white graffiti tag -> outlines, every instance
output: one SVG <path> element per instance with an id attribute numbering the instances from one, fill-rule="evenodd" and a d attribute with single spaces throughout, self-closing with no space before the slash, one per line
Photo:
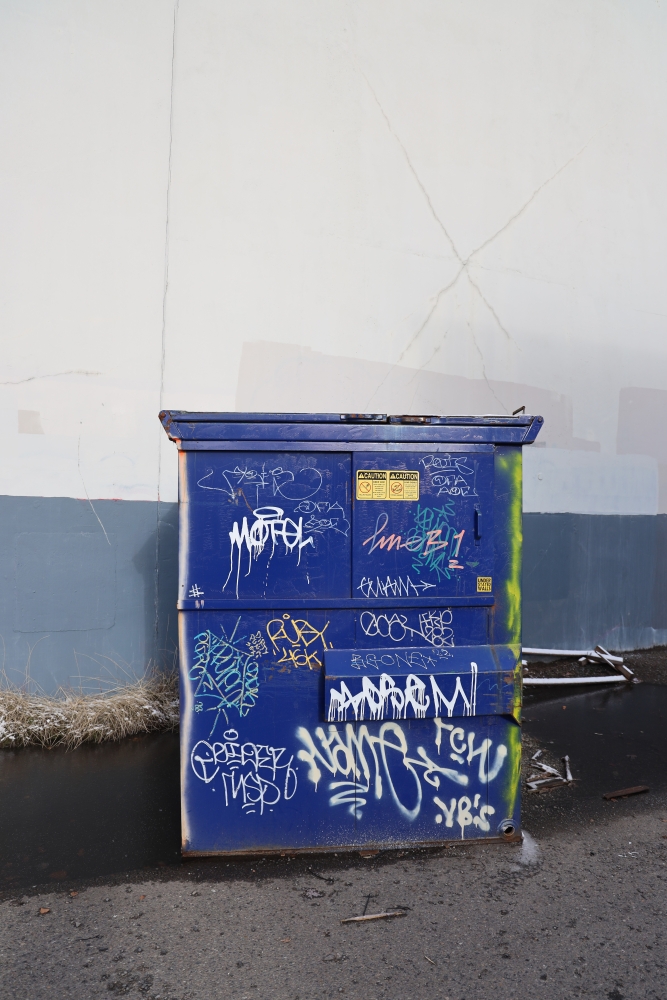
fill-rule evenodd
<path id="1" fill-rule="evenodd" d="M 322 501 L 318 502 L 309 500 L 302 500 L 294 509 L 295 513 L 301 513 L 310 515 L 305 524 L 306 530 L 322 534 L 329 530 L 348 536 L 350 524 L 341 505 L 337 502 L 333 503 Z"/>
<path id="2" fill-rule="evenodd" d="M 495 808 L 487 803 L 480 806 L 481 795 L 477 793 L 472 801 L 467 795 L 457 799 L 453 796 L 448 807 L 438 796 L 434 796 L 433 803 L 443 811 L 435 815 L 435 823 L 440 824 L 445 818 L 445 826 L 450 828 L 454 827 L 454 817 L 456 817 L 456 823 L 461 827 L 461 838 L 464 839 L 466 826 L 474 825 L 486 833 L 490 830 L 490 823 L 486 817 L 495 814 Z M 472 809 L 479 810 L 476 816 L 472 816 Z"/>
<path id="3" fill-rule="evenodd" d="M 417 625 L 409 626 L 407 614 L 386 612 L 380 614 L 368 611 L 362 612 L 359 620 L 360 626 L 366 636 L 385 638 L 397 643 L 407 638 L 412 642 L 422 640 L 433 647 L 454 646 L 454 633 L 451 627 L 452 619 L 452 610 L 445 609 L 434 611 L 419 612 Z"/>
<path id="4" fill-rule="evenodd" d="M 225 493 L 232 499 L 248 490 L 254 490 L 259 505 L 259 491 L 269 490 L 273 496 L 280 496 L 284 499 L 298 501 L 313 496 L 320 490 L 323 480 L 322 474 L 318 469 L 308 466 L 299 469 L 296 474 L 279 466 L 267 470 L 264 463 L 260 469 L 237 465 L 232 469 L 216 470 L 210 469 L 196 484 L 202 489 Z M 215 485 L 216 481 L 223 485 Z"/>
<path id="5" fill-rule="evenodd" d="M 469 696 L 464 690 L 460 675 L 440 675 L 438 682 L 433 674 L 429 676 L 432 698 L 426 693 L 427 685 L 425 681 L 413 674 L 393 677 L 383 672 L 376 685 L 368 674 L 350 681 L 353 688 L 361 686 L 361 690 L 352 692 L 345 681 L 340 681 L 340 690 L 329 687 L 328 721 L 346 721 L 350 718 L 358 722 L 367 717 L 376 721 L 390 716 L 395 719 L 424 718 L 432 702 L 433 707 L 432 716 L 441 716 L 443 707 L 447 709 L 447 716 L 452 717 L 458 698 L 462 700 L 462 716 L 472 716 L 476 715 L 476 694 L 478 670 L 476 662 L 471 664 Z M 444 685 L 446 679 L 454 689 L 449 700 L 439 686 Z M 399 685 L 403 681 L 403 690 Z"/>
<path id="6" fill-rule="evenodd" d="M 423 581 L 414 582 L 409 576 L 394 578 L 388 576 L 383 580 L 376 576 L 375 578 L 363 576 L 360 583 L 356 589 L 361 591 L 363 596 L 368 599 L 375 598 L 422 596 L 425 591 L 436 587 L 436 584 Z"/>
<path id="7" fill-rule="evenodd" d="M 284 512 L 282 508 L 271 506 L 259 507 L 253 511 L 256 520 L 249 526 L 247 517 L 243 517 L 241 529 L 237 520 L 229 533 L 230 543 L 230 569 L 222 589 L 224 591 L 234 571 L 234 564 L 236 555 L 236 594 L 238 598 L 238 591 L 242 551 L 244 545 L 248 556 L 248 569 L 245 576 L 249 576 L 252 568 L 253 560 L 257 561 L 270 539 L 271 549 L 269 558 L 273 557 L 277 546 L 283 545 L 286 553 L 298 552 L 297 565 L 300 564 L 301 550 L 308 545 L 314 546 L 313 536 L 303 539 L 303 517 L 299 518 L 298 523 L 288 517 L 284 517 Z"/>
<path id="8" fill-rule="evenodd" d="M 285 748 L 277 748 L 267 745 L 258 745 L 251 742 L 239 743 L 237 730 L 230 729 L 224 733 L 223 742 L 210 743 L 203 740 L 196 743 L 191 752 L 190 759 L 192 769 L 196 777 L 208 785 L 217 777 L 223 788 L 226 808 L 238 798 L 245 814 L 258 813 L 263 816 L 265 809 L 271 812 L 281 799 L 288 802 L 294 795 L 297 788 L 297 770 L 292 766 L 293 756 L 284 761 Z"/>
<path id="9" fill-rule="evenodd" d="M 345 805 L 351 815 L 360 820 L 371 794 L 376 801 L 382 800 L 386 790 L 402 818 L 413 822 L 421 811 L 423 792 L 422 781 L 439 791 L 443 779 L 467 788 L 470 778 L 465 770 L 442 766 L 430 758 L 423 747 L 416 747 L 416 754 L 410 755 L 405 732 L 399 722 L 384 722 L 377 735 L 370 734 L 368 726 L 348 723 L 341 732 L 335 724 L 329 724 L 327 733 L 322 726 L 316 728 L 313 735 L 304 727 L 298 727 L 296 735 L 305 747 L 298 752 L 298 758 L 309 765 L 308 777 L 316 789 L 325 771 L 333 779 L 328 786 L 330 807 Z M 475 749 L 475 732 L 469 732 L 466 745 L 463 729 L 434 719 L 436 726 L 436 747 L 440 753 L 443 731 L 450 731 L 451 758 L 468 771 L 477 764 L 477 779 L 485 784 L 494 780 L 500 772 L 507 754 L 507 747 L 503 744 L 497 744 L 493 766 L 487 768 L 493 741 L 484 738 L 480 747 Z M 404 788 L 406 771 L 410 776 L 407 793 Z M 396 784 L 402 786 L 400 795 Z"/>
<path id="10" fill-rule="evenodd" d="M 396 679 L 385 673 L 381 673 L 377 686 L 368 675 L 361 677 L 361 691 L 353 695 L 344 681 L 340 681 L 340 690 L 330 687 L 329 693 L 328 721 L 347 721 L 349 712 L 354 720 L 359 721 L 367 717 L 371 720 L 379 720 L 387 717 L 389 706 L 393 718 L 408 718 L 408 708 L 414 718 L 424 718 L 430 703 L 430 698 L 426 693 L 426 684 L 419 678 L 412 674 L 406 676 L 403 690 L 397 685 Z"/>
<path id="11" fill-rule="evenodd" d="M 466 464 L 466 458 L 453 456 L 449 454 L 424 456 L 420 461 L 430 474 L 432 485 L 438 488 L 438 495 L 463 496 L 478 496 L 475 487 L 475 470 Z"/>

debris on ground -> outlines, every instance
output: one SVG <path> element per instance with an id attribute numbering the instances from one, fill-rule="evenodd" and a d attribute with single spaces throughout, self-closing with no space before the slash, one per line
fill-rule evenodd
<path id="1" fill-rule="evenodd" d="M 533 792 L 549 791 L 554 788 L 571 784 L 574 780 L 571 770 L 569 755 L 564 756 L 560 761 L 555 760 L 551 763 L 547 763 L 547 752 L 542 748 L 536 748 L 529 758 L 530 751 L 534 749 L 535 743 L 524 734 L 523 739 L 524 752 L 522 766 L 524 777 L 528 791 Z"/>
<path id="2" fill-rule="evenodd" d="M 609 684 L 608 683 L 638 682 L 633 671 L 624 661 L 623 656 L 612 653 L 598 644 L 594 650 L 564 650 L 529 647 L 522 647 L 523 684 L 529 686 Z M 530 661 L 524 657 L 532 657 Z"/>
<path id="3" fill-rule="evenodd" d="M 607 800 L 614 801 L 617 799 L 626 797 L 650 791 L 649 786 L 643 785 L 638 785 L 612 792 L 606 793 L 602 797 Z"/>
<path id="4" fill-rule="evenodd" d="M 388 911 L 372 914 L 367 914 L 359 916 L 342 919 L 341 924 L 371 921 L 375 920 L 398 917 L 406 916 L 406 911 L 402 910 L 395 910 L 393 911 Z"/>

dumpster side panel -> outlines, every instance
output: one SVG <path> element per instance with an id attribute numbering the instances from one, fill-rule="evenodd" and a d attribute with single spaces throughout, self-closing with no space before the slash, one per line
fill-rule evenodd
<path id="1" fill-rule="evenodd" d="M 182 767 L 184 851 L 204 853 L 397 844 L 499 836 L 500 824 L 510 819 L 519 827 L 512 806 L 514 748 L 518 747 L 517 724 L 503 716 L 392 720 L 332 724 L 322 721 L 324 672 L 317 667 L 326 647 L 349 645 L 353 624 L 351 612 L 310 612 L 307 620 L 296 615 L 273 617 L 270 613 L 190 612 L 183 616 L 182 706 Z"/>

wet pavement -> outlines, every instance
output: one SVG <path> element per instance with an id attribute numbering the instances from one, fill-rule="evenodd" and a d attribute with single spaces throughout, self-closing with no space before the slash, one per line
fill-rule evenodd
<path id="1" fill-rule="evenodd" d="M 541 794 L 523 793 L 522 824 L 537 836 L 560 831 L 567 832 L 592 819 L 602 821 L 630 811 L 634 812 L 654 809 L 667 793 L 667 687 L 661 685 L 639 684 L 608 687 L 583 693 L 562 694 L 562 688 L 557 696 L 544 692 L 527 694 L 524 703 L 524 731 L 558 759 L 568 754 L 575 783 Z M 638 785 L 649 785 L 648 793 L 612 803 L 603 799 L 605 793 Z"/>
<path id="2" fill-rule="evenodd" d="M 522 845 L 459 844 L 449 848 L 385 852 L 363 859 L 358 855 L 179 860 L 178 737 L 170 732 L 74 751 L 24 750 L 0 754 L 0 998 L 9 1000 L 125 996 L 155 1000 L 252 1000 L 266 998 L 309 1000 L 345 996 L 353 1000 L 481 1000 L 493 997 L 595 998 L 599 1000 L 667 1000 L 664 973 L 667 866 L 666 687 L 645 684 L 621 689 L 529 694 L 525 707 L 525 732 L 556 760 L 568 753 L 576 782 L 548 793 L 524 795 L 523 823 L 530 834 Z M 344 926 L 341 919 L 364 912 L 403 907 L 404 918 Z M 604 792 L 639 783 L 651 786 L 648 794 L 611 803 L 601 799 Z"/>
<path id="3" fill-rule="evenodd" d="M 41 883 L 64 884 L 83 879 L 92 879 L 139 868 L 180 864 L 179 746 L 177 733 L 164 733 L 131 738 L 121 742 L 82 746 L 74 751 L 25 748 L 15 751 L 0 750 L 0 894 Z"/>
<path id="4" fill-rule="evenodd" d="M 96 746 L 84 746 L 75 751 L 31 749 L 0 752 L 0 891 L 2 895 L 44 884 L 67 885 L 142 870 L 195 864 L 180 860 L 178 769 L 178 734 L 164 732 Z M 654 809 L 667 793 L 667 686 L 643 684 L 569 693 L 525 693 L 524 731 L 558 758 L 569 755 L 575 783 L 539 795 L 523 793 L 523 826 L 536 836 L 571 830 L 586 822 Z M 650 793 L 615 802 L 604 801 L 603 793 L 639 784 L 649 785 Z"/>

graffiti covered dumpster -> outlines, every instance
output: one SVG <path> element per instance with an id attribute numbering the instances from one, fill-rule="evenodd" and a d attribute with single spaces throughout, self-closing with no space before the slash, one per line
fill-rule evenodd
<path id="1" fill-rule="evenodd" d="M 514 839 L 520 834 L 521 448 L 537 438 L 542 417 L 431 417 L 319 414 L 193 413 L 170 411 L 159 415 L 169 437 L 178 444 L 180 533 L 179 608 L 181 700 L 181 778 L 183 852 L 203 854 L 389 847 L 476 838 Z"/>

